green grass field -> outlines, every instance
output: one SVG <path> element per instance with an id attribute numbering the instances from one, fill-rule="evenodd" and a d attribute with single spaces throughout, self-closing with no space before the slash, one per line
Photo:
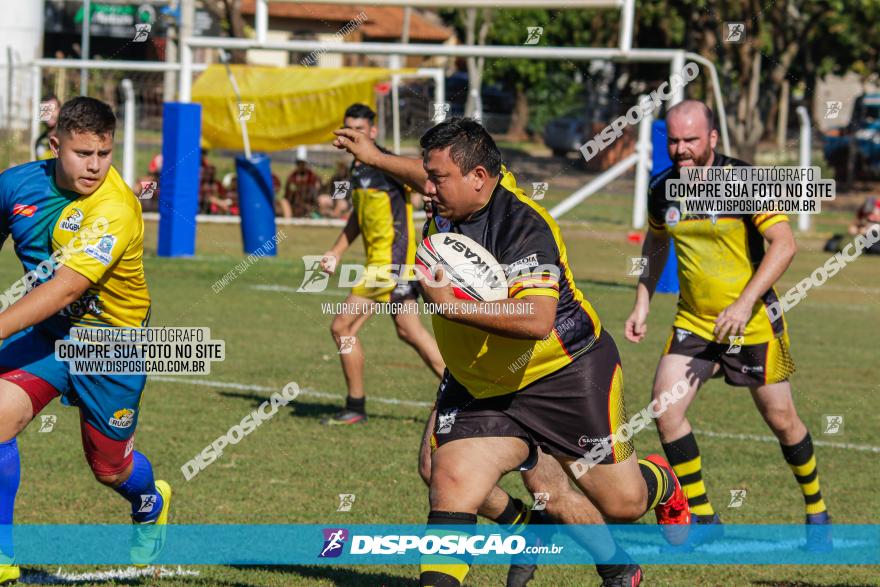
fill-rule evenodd
<path id="1" fill-rule="evenodd" d="M 202 326 L 226 342 L 227 361 L 214 364 L 211 376 L 152 379 L 147 385 L 138 432 L 138 448 L 151 457 L 158 476 L 170 481 L 175 491 L 173 522 L 182 524 L 345 523 L 423 523 L 428 512 L 426 491 L 416 472 L 417 449 L 428 409 L 417 405 L 382 403 L 381 399 L 432 401 L 438 383 L 413 352 L 396 340 L 391 320 L 382 315 L 370 320 L 360 337 L 366 351 L 370 421 L 364 426 L 329 430 L 318 421 L 339 407 L 346 387 L 329 331 L 330 316 L 321 316 L 320 302 L 342 301 L 345 291 L 334 289 L 315 295 L 293 293 L 303 277 L 302 255 L 323 253 L 336 237 L 337 229 L 285 227 L 277 258 L 259 260 L 217 295 L 210 286 L 243 259 L 238 226 L 200 225 L 197 256 L 189 260 L 156 257 L 156 225 L 148 222 L 146 268 L 153 301 L 152 326 Z M 794 355 L 799 368 L 793 380 L 798 407 L 815 440 L 827 443 L 817 447 L 823 493 L 837 524 L 878 523 L 877 451 L 845 449 L 834 444 L 880 445 L 876 411 L 877 312 L 880 307 L 880 259 L 863 256 L 789 312 Z M 714 380 L 701 393 L 690 412 L 701 446 L 709 495 L 727 523 L 801 523 L 803 514 L 802 498 L 777 446 L 744 390 L 733 390 Z M 635 278 L 626 276 L 630 257 L 638 255 L 639 247 L 626 241 L 626 228 L 592 231 L 583 223 L 562 225 L 574 275 L 620 346 L 624 363 L 627 402 L 631 412 L 647 404 L 653 372 L 674 312 L 674 297 L 659 295 L 653 305 L 647 340 L 638 346 L 626 343 L 621 330 L 632 303 Z M 21 435 L 23 476 L 17 504 L 17 523 L 126 523 L 128 504 L 94 481 L 81 453 L 77 412 L 53 402 L 43 413 L 59 416 L 55 430 L 45 435 L 33 425 Z M 135 584 L 173 586 L 416 585 L 417 568 L 396 566 L 239 568 L 211 566 L 185 568 L 199 575 L 156 579 L 77 581 L 79 585 Z M 648 585 L 879 585 L 877 567 L 733 567 L 662 566 L 645 568 Z M 179 467 L 290 380 L 317 392 L 305 394 L 187 483 Z M 541 567 L 534 587 L 596 585 L 592 564 L 580 567 Z M 827 258 L 817 239 L 800 242 L 800 252 L 781 283 L 786 290 Z M 503 585 L 506 568 L 477 565 L 469 574 L 469 586 Z M 0 257 L 0 282 L 12 283 L 22 272 L 9 245 Z M 33 584 L 58 584 L 57 567 L 25 568 L 24 581 Z M 822 435 L 823 414 L 845 415 L 844 435 Z M 660 450 L 655 432 L 649 428 L 634 439 L 641 455 Z M 743 508 L 727 509 L 730 488 L 749 490 Z M 517 475 L 507 475 L 502 485 L 516 496 L 527 498 Z M 357 495 L 352 512 L 336 512 L 340 492 Z M 359 242 L 345 261 L 363 260 Z M 64 567 L 66 573 L 107 569 Z"/>

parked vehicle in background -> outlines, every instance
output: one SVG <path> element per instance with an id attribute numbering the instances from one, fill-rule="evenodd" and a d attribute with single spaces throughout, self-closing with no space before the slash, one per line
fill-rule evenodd
<path id="1" fill-rule="evenodd" d="M 543 139 L 546 146 L 550 149 L 555 157 L 565 157 L 571 152 L 577 152 L 584 143 L 588 140 L 587 133 L 591 126 L 591 119 L 581 107 L 571 111 L 560 117 L 550 120 L 546 125 L 543 132 Z"/>
<path id="2" fill-rule="evenodd" d="M 845 185 L 855 180 L 880 177 L 880 93 L 870 93 L 858 97 L 854 104 L 850 122 L 845 126 L 835 128 L 824 135 L 824 155 L 827 162 L 833 166 L 836 180 Z"/>

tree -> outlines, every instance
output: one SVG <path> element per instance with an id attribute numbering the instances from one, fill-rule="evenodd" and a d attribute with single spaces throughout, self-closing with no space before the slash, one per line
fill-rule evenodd
<path id="1" fill-rule="evenodd" d="M 244 38 L 245 36 L 246 24 L 241 12 L 241 0 L 202 0 L 204 7 L 216 18 L 220 21 L 223 29 L 229 37 Z M 232 50 L 230 53 L 232 63 L 246 63 L 246 51 L 242 50 Z"/>

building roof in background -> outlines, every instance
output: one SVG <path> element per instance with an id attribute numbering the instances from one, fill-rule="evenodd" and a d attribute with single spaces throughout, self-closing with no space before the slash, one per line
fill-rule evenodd
<path id="1" fill-rule="evenodd" d="M 403 24 L 403 7 L 393 7 L 349 5 L 334 5 L 328 4 L 272 1 L 268 3 L 269 16 L 275 18 L 306 20 L 343 25 L 347 22 L 358 19 L 358 15 L 363 12 L 368 18 L 360 27 L 365 37 L 376 39 L 399 39 Z M 454 31 L 448 27 L 432 22 L 417 10 L 413 10 L 410 21 L 410 40 L 417 41 L 444 42 L 454 35 Z M 255 12 L 256 0 L 242 0 L 241 9 L 243 15 L 252 16 Z"/>

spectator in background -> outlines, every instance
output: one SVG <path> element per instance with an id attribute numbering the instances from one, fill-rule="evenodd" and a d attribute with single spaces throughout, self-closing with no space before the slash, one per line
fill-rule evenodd
<path id="1" fill-rule="evenodd" d="M 140 200 L 143 211 L 158 211 L 159 194 L 158 187 L 162 164 L 162 154 L 156 154 L 151 160 L 148 167 L 148 173 L 138 178 L 137 184 L 132 187 L 135 194 Z M 151 190 L 149 197 L 145 197 L 145 191 Z"/>
<path id="2" fill-rule="evenodd" d="M 210 213 L 216 215 L 238 215 L 240 211 L 238 194 L 237 177 L 234 173 L 230 172 L 225 175 L 219 186 L 219 191 L 217 196 L 210 204 Z"/>
<path id="3" fill-rule="evenodd" d="M 868 197 L 858 211 L 856 216 L 856 220 L 849 226 L 849 233 L 854 236 L 861 234 L 865 234 L 869 226 L 880 223 L 880 197 Z"/>
<path id="4" fill-rule="evenodd" d="M 35 143 L 35 152 L 37 160 L 54 158 L 52 152 L 49 146 L 49 137 L 54 136 L 61 104 L 57 97 L 53 95 L 49 95 L 41 101 L 40 110 L 40 118 L 44 128 Z"/>
<path id="5" fill-rule="evenodd" d="M 320 216 L 334 218 L 347 218 L 352 206 L 350 185 L 349 184 L 351 172 L 350 166 L 344 161 L 338 161 L 336 165 L 336 171 L 329 181 L 324 185 L 322 193 L 318 198 L 318 207 Z"/>
<path id="6" fill-rule="evenodd" d="M 281 180 L 273 172 L 272 177 L 274 197 L 275 216 L 280 216 L 286 219 L 292 218 L 292 209 L 288 201 L 281 190 Z"/>
<path id="7" fill-rule="evenodd" d="M 202 149 L 201 154 L 199 189 L 199 213 L 206 214 L 232 214 L 237 213 L 237 200 L 229 197 L 229 192 L 216 178 L 216 167 L 208 162 L 206 150 Z M 228 174 L 223 180 L 231 184 L 234 179 L 234 175 Z M 232 191 L 237 194 L 237 188 Z M 232 179 L 228 179 L 231 175 Z"/>
<path id="8" fill-rule="evenodd" d="M 317 201 L 318 191 L 321 185 L 321 179 L 308 166 L 306 160 L 298 159 L 294 171 L 288 176 L 285 187 L 285 198 L 289 203 L 294 217 L 306 217 L 317 213 Z"/>

